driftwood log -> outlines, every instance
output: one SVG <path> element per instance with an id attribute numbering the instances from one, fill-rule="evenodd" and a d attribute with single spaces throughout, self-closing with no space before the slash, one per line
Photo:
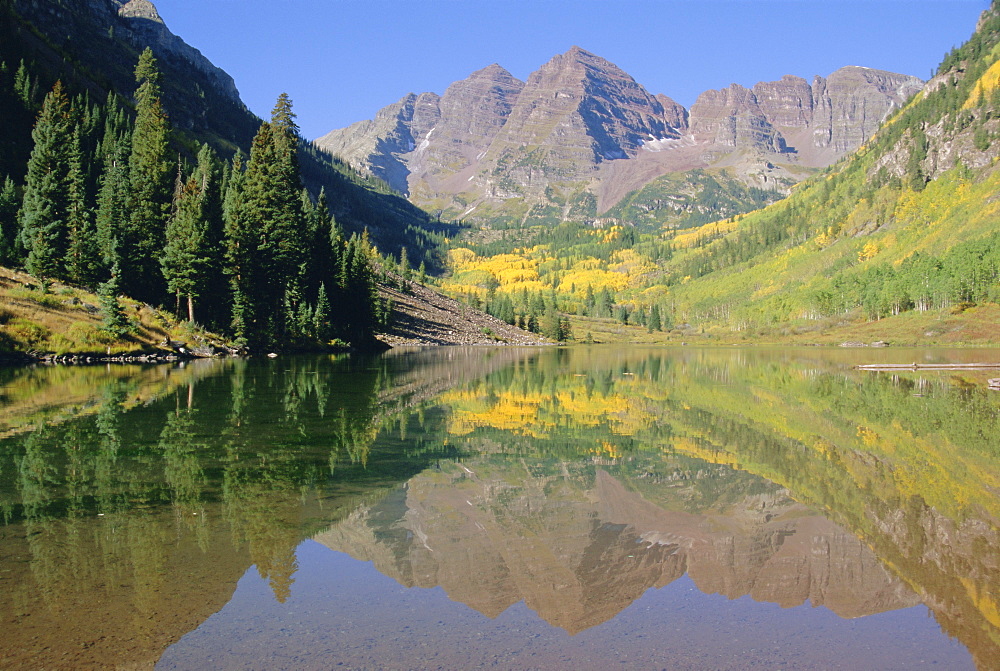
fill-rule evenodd
<path id="1" fill-rule="evenodd" d="M 856 366 L 858 370 L 881 371 L 933 370 L 954 370 L 958 371 L 963 370 L 991 370 L 996 369 L 1000 370 L 1000 363 L 979 363 L 957 364 L 923 364 L 914 363 L 910 364 L 865 364 Z"/>

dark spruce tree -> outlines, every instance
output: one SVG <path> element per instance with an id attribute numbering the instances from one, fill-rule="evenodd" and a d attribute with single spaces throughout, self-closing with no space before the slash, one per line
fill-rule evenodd
<path id="1" fill-rule="evenodd" d="M 186 303 L 186 314 L 188 322 L 195 323 L 195 299 L 204 293 L 211 262 L 208 250 L 207 222 L 204 213 L 204 193 L 196 177 L 192 176 L 186 182 L 179 184 L 174 201 L 174 211 L 167 225 L 165 246 L 160 260 L 168 291 L 175 296 L 177 314 L 183 298 Z"/>
<path id="2" fill-rule="evenodd" d="M 236 336 L 253 350 L 280 344 L 294 315 L 289 315 L 288 290 L 300 287 L 306 255 L 307 234 L 300 194 L 302 188 L 296 155 L 297 132 L 287 95 L 282 94 L 272 114 L 272 121 L 263 123 L 253 141 L 250 156 L 239 195 L 234 195 L 227 230 L 229 237 L 228 251 L 234 279 L 234 328 Z"/>
<path id="3" fill-rule="evenodd" d="M 194 175 L 201 191 L 201 215 L 204 221 L 205 247 L 205 259 L 203 287 L 201 294 L 200 323 L 218 331 L 224 331 L 229 323 L 229 305 L 230 295 L 224 272 L 224 255 L 225 239 L 223 209 L 223 183 L 224 177 L 221 163 L 213 150 L 206 144 L 200 148 Z"/>
<path id="4" fill-rule="evenodd" d="M 122 244 L 125 239 L 128 218 L 129 178 L 129 168 L 128 157 L 131 153 L 130 139 L 126 133 L 117 135 L 114 130 L 109 129 L 102 144 L 103 171 L 100 180 L 100 188 L 96 216 L 96 231 L 98 244 L 104 266 L 109 268 L 122 259 Z"/>
<path id="5" fill-rule="evenodd" d="M 14 265 L 18 258 L 16 251 L 19 227 L 17 217 L 20 206 L 20 198 L 14 180 L 8 176 L 4 180 L 3 185 L 0 189 L 0 265 Z"/>
<path id="6" fill-rule="evenodd" d="M 222 201 L 220 193 L 218 161 L 210 148 L 206 145 L 199 151 L 197 167 L 185 181 L 179 169 L 173 204 L 173 211 L 167 225 L 165 245 L 160 260 L 168 291 L 175 296 L 175 311 L 182 318 L 180 306 L 182 297 L 186 304 L 186 317 L 189 322 L 195 323 L 195 299 L 207 309 L 201 311 L 203 323 L 217 325 L 221 320 L 227 295 L 222 289 L 222 251 L 223 242 Z"/>
<path id="7" fill-rule="evenodd" d="M 102 256 L 92 209 L 89 205 L 87 182 L 88 176 L 84 164 L 81 134 L 81 126 L 77 125 L 74 130 L 69 152 L 68 195 L 68 252 L 66 260 L 67 279 L 77 285 L 93 288 L 97 286 L 102 276 L 103 265 Z"/>
<path id="8" fill-rule="evenodd" d="M 151 303 L 159 303 L 165 296 L 165 285 L 158 260 L 165 243 L 165 230 L 170 211 L 172 191 L 171 166 L 167 158 L 169 142 L 169 126 L 160 97 L 160 75 L 151 50 L 147 48 L 140 57 L 135 73 L 139 86 L 136 92 L 136 117 L 132 137 L 129 170 L 128 224 L 120 241 L 122 248 L 122 286 L 132 297 Z"/>
<path id="9" fill-rule="evenodd" d="M 46 96 L 32 135 L 34 144 L 28 164 L 22 208 L 20 214 L 20 238 L 27 255 L 25 268 L 45 286 L 51 279 L 66 279 L 65 260 L 68 244 L 67 225 L 70 207 L 69 184 L 69 149 L 72 138 L 69 101 L 60 82 L 56 82 L 53 88 Z"/>

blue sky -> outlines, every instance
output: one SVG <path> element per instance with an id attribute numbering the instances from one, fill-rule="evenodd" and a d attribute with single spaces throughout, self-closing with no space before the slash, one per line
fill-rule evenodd
<path id="1" fill-rule="evenodd" d="M 312 139 L 334 128 L 373 117 L 376 111 L 411 92 L 444 92 L 446 86 L 495 61 L 522 80 L 550 58 L 576 44 L 618 65 L 654 94 L 662 92 L 690 108 L 700 92 L 737 83 L 747 86 L 793 74 L 809 79 L 847 65 L 863 65 L 927 78 L 949 49 L 966 41 L 989 0 L 234 0 L 153 0 L 168 27 L 233 76 L 244 100 L 257 115 L 268 116 L 278 93 L 287 92 L 292 98 L 304 138 Z"/>

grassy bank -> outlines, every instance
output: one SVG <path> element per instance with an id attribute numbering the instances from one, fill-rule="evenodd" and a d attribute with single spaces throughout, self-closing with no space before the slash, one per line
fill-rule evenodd
<path id="1" fill-rule="evenodd" d="M 120 301 L 129 324 L 129 333 L 119 337 L 114 336 L 105 326 L 98 295 L 56 282 L 44 293 L 35 279 L 27 274 L 0 267 L 0 353 L 46 352 L 59 355 L 80 353 L 115 354 L 162 351 L 168 349 L 164 343 L 166 339 L 193 344 L 200 341 L 217 342 L 221 339 L 178 320 L 170 314 L 124 297 Z"/>

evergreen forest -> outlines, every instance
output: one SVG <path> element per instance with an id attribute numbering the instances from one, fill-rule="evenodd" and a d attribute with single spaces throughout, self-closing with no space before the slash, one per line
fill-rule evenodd
<path id="1" fill-rule="evenodd" d="M 93 289 L 107 299 L 104 307 L 107 327 L 114 332 L 129 328 L 115 302 L 122 292 L 149 304 L 172 304 L 177 313 L 221 333 L 230 333 L 239 344 L 252 349 L 323 344 L 335 338 L 363 344 L 386 318 L 387 306 L 378 296 L 375 276 L 376 252 L 365 234 L 346 235 L 330 213 L 324 190 L 314 199 L 305 191 L 298 160 L 298 131 L 290 100 L 283 94 L 278 99 L 270 121 L 262 123 L 247 157 L 238 152 L 231 160 L 223 160 L 205 143 L 190 161 L 172 147 L 170 122 L 163 110 L 161 76 L 151 50 L 145 50 L 136 65 L 135 107 L 131 111 L 114 95 L 94 103 L 86 93 L 71 95 L 59 80 L 41 97 L 23 186 L 7 175 L 3 184 L 0 253 L 3 264 L 26 269 L 44 287 L 53 280 Z M 8 102 L 33 112 L 38 85 L 22 62 L 15 70 L 3 68 Z"/>

